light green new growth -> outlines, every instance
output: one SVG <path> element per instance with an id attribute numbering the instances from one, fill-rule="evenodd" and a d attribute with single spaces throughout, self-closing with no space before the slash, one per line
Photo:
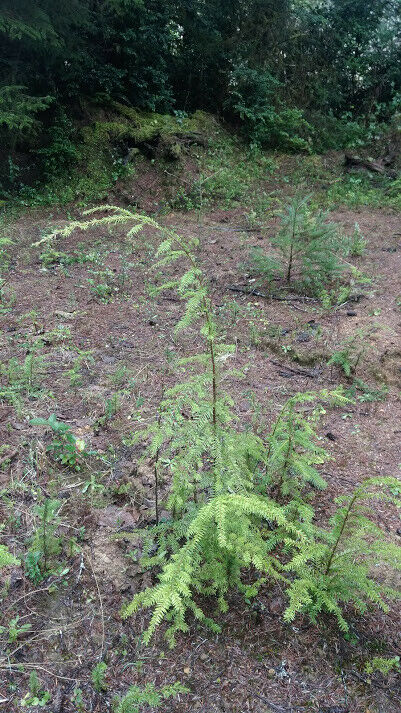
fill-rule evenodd
<path id="1" fill-rule="evenodd" d="M 45 498 L 43 505 L 37 505 L 34 510 L 37 519 L 36 524 L 36 528 L 28 550 L 25 563 L 26 571 L 29 577 L 36 583 L 40 582 L 49 572 L 49 566 L 51 559 L 61 551 L 61 538 L 55 535 L 60 523 L 59 510 L 61 504 L 59 500 L 49 498 Z"/>
<path id="2" fill-rule="evenodd" d="M 91 675 L 91 679 L 94 687 L 96 691 L 100 693 L 107 690 L 108 686 L 106 679 L 107 664 L 104 662 L 98 662 L 92 671 Z"/>
<path id="3" fill-rule="evenodd" d="M 326 450 L 320 445 L 315 426 L 321 415 L 326 411 L 321 407 L 315 408 L 309 415 L 302 406 L 318 401 L 339 405 L 343 405 L 349 401 L 340 388 L 332 391 L 324 390 L 317 392 L 307 392 L 296 394 L 285 403 L 271 429 L 268 439 L 266 463 L 266 479 L 268 486 L 284 496 L 299 496 L 307 484 L 321 490 L 325 489 L 327 484 L 315 467 L 327 461 L 330 457 Z"/>
<path id="4" fill-rule="evenodd" d="M 340 389 L 295 395 L 284 405 L 266 441 L 249 429 L 240 429 L 235 422 L 231 399 L 221 386 L 228 373 L 225 368 L 234 348 L 222 343 L 214 316 L 206 282 L 195 256 L 198 240 L 190 239 L 186 242 L 173 231 L 158 225 L 153 219 L 120 208 L 104 206 L 90 211 L 109 211 L 104 217 L 74 223 L 52 233 L 47 239 L 69 235 L 75 228 L 88 229 L 96 226 L 133 224 L 126 234 L 132 239 L 145 227 L 150 227 L 163 236 L 157 250 L 157 267 L 162 268 L 182 259 L 188 264 L 182 277 L 169 280 L 156 289 L 175 289 L 185 303 L 184 313 L 176 328 L 181 331 L 197 325 L 205 350 L 177 363 L 177 372 L 183 379 L 164 392 L 155 420 L 135 436 L 146 443 L 144 457 L 154 462 L 156 505 L 156 525 L 140 532 L 144 542 L 142 566 L 160 568 L 159 583 L 137 594 L 131 603 L 124 607 L 123 616 L 128 617 L 142 607 L 152 608 L 153 612 L 144 638 L 147 643 L 163 620 L 171 622 L 165 635 L 173 646 L 177 631 L 188 631 L 187 613 L 216 630 L 220 628 L 202 609 L 198 601 L 200 595 L 215 596 L 221 612 L 228 608 L 227 597 L 232 587 L 254 597 L 267 579 L 280 580 L 290 599 L 284 618 L 291 622 L 298 613 L 305 612 L 314 620 L 322 611 L 334 614 L 343 630 L 347 628 L 342 607 L 350 603 L 363 612 L 369 602 L 385 609 L 387 596 L 395 596 L 395 591 L 375 581 L 370 565 L 380 562 L 398 567 L 401 549 L 391 544 L 381 545 L 381 533 L 360 510 L 360 503 L 371 497 L 370 492 L 386 497 L 384 489 L 394 480 L 368 481 L 351 496 L 342 500 L 328 531 L 313 524 L 314 509 L 302 501 L 302 493 L 308 484 L 321 490 L 326 484 L 315 467 L 329 457 L 319 442 L 315 426 L 322 409 L 315 406 L 308 415 L 307 406 L 316 402 L 344 404 L 348 400 Z M 171 516 L 159 522 L 158 489 L 161 476 L 170 484 L 166 506 Z M 257 574 L 252 584 L 243 584 L 241 575 L 251 569 Z M 122 713 L 131 708 L 119 708 L 117 713 Z"/>
<path id="5" fill-rule="evenodd" d="M 166 686 L 159 690 L 155 688 L 154 684 L 150 683 L 143 688 L 136 686 L 131 687 L 123 698 L 115 701 L 115 705 L 113 709 L 116 713 L 139 713 L 143 705 L 147 704 L 153 708 L 159 708 L 164 700 L 175 697 L 181 693 L 188 693 L 190 690 L 178 682 L 173 684 Z"/>
<path id="6" fill-rule="evenodd" d="M 19 565 L 20 563 L 18 559 L 13 556 L 5 546 L 0 544 L 0 570 L 8 566 Z"/>
<path id="7" fill-rule="evenodd" d="M 348 626 L 342 608 L 349 603 L 362 614 L 371 605 L 388 611 L 387 599 L 400 598 L 401 592 L 383 582 L 387 569 L 401 570 L 401 548 L 385 538 L 382 530 L 368 517 L 370 501 L 383 500 L 401 506 L 401 501 L 391 494 L 391 490 L 398 491 L 400 482 L 394 478 L 368 478 L 350 495 L 337 498 L 338 507 L 330 522 L 331 530 L 315 529 L 314 537 L 305 542 L 301 552 L 285 568 L 295 576 L 287 591 L 290 602 L 284 616 L 285 621 L 292 621 L 298 612 L 306 612 L 313 622 L 321 612 L 327 612 L 335 616 L 341 629 L 347 632 Z"/>

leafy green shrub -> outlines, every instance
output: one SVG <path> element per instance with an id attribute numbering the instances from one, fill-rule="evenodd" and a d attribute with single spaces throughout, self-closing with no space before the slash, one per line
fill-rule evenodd
<path id="1" fill-rule="evenodd" d="M 280 83 L 267 71 L 251 69 L 244 64 L 235 66 L 231 74 L 226 107 L 234 116 L 238 116 L 243 123 L 245 134 L 251 142 L 264 147 L 268 146 L 291 151 L 310 151 L 310 145 L 305 137 L 310 134 L 311 128 L 305 119 L 301 110 L 286 106 L 277 96 Z"/>
<path id="2" fill-rule="evenodd" d="M 313 143 L 314 147 L 317 151 L 322 152 L 332 149 L 336 150 L 349 148 L 350 149 L 356 149 L 365 146 L 377 138 L 383 131 L 385 127 L 384 123 L 378 120 L 377 115 L 373 112 L 369 115 L 367 124 L 367 117 L 362 118 L 353 116 L 351 112 L 345 112 L 340 116 L 334 116 L 331 111 L 325 114 L 314 111 L 309 117 L 309 121 L 313 128 Z"/>
<path id="3" fill-rule="evenodd" d="M 57 116 L 50 128 L 48 132 L 48 142 L 45 147 L 37 150 L 37 155 L 41 158 L 43 174 L 47 180 L 51 180 L 56 177 L 65 175 L 65 173 L 73 164 L 77 162 L 80 156 L 77 145 L 78 141 L 73 124 L 63 108 L 58 108 Z"/>
<path id="4" fill-rule="evenodd" d="M 76 471 L 81 471 L 85 457 L 93 453 L 86 450 L 85 442 L 74 435 L 70 427 L 66 424 L 57 420 L 56 414 L 51 414 L 48 419 L 36 418 L 31 420 L 31 425 L 44 425 L 49 427 L 56 435 L 55 437 L 47 448 L 47 452 L 60 463 L 69 467 Z"/>
<path id="5" fill-rule="evenodd" d="M 23 623 L 19 624 L 20 620 L 20 616 L 19 615 L 9 620 L 6 627 L 0 626 L 0 634 L 7 633 L 8 639 L 8 643 L 15 643 L 18 639 L 29 631 L 30 631 L 32 627 L 30 623 Z"/>

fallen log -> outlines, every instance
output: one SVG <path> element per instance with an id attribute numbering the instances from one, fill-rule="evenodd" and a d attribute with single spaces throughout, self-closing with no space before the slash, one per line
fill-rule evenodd
<path id="1" fill-rule="evenodd" d="M 361 168 L 373 172 L 378 173 L 384 175 L 386 171 L 383 158 L 376 161 L 369 159 L 365 159 L 358 156 L 355 156 L 349 153 L 345 153 L 345 158 L 344 165 L 346 170 L 354 168 Z"/>

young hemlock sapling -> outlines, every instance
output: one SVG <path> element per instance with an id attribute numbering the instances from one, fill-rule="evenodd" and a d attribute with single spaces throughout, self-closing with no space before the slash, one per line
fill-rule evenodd
<path id="1" fill-rule="evenodd" d="M 331 458 L 328 452 L 320 445 L 316 427 L 318 420 L 325 412 L 322 405 L 316 406 L 311 412 L 306 410 L 307 406 L 314 402 L 327 403 L 338 406 L 346 404 L 349 400 L 344 394 L 341 388 L 332 391 L 324 390 L 317 392 L 307 392 L 296 394 L 285 403 L 272 427 L 267 439 L 266 472 L 265 479 L 272 495 L 275 490 L 276 496 L 280 494 L 284 497 L 300 497 L 307 484 L 318 490 L 326 489 L 327 484 L 318 471 L 315 466 L 321 464 Z"/>
<path id="2" fill-rule="evenodd" d="M 303 288 L 314 294 L 340 274 L 343 268 L 338 258 L 341 248 L 341 242 L 336 224 L 327 221 L 327 215 L 320 212 L 313 215 L 308 204 L 308 196 L 304 198 L 296 196 L 285 208 L 280 215 L 281 223 L 279 231 L 272 239 L 272 244 L 281 253 L 285 277 L 288 284 L 292 283 L 295 279 L 301 282 Z"/>
<path id="3" fill-rule="evenodd" d="M 348 631 L 349 626 L 344 617 L 344 606 L 351 605 L 362 615 L 372 605 L 388 612 L 388 600 L 401 597 L 401 591 L 385 581 L 386 570 L 401 570 L 401 548 L 386 537 L 383 531 L 370 519 L 370 504 L 376 500 L 382 500 L 400 507 L 401 499 L 391 493 L 400 486 L 396 478 L 368 478 L 350 495 L 337 498 L 338 508 L 330 521 L 331 529 L 314 528 L 313 536 L 306 540 L 299 554 L 285 567 L 294 577 L 287 589 L 289 604 L 284 616 L 285 621 L 293 621 L 297 613 L 306 613 L 314 623 L 319 614 L 326 612 L 335 616 L 342 631 Z"/>
<path id="4" fill-rule="evenodd" d="M 188 693 L 189 689 L 178 682 L 174 683 L 157 690 L 152 683 L 147 684 L 142 688 L 138 686 L 132 686 L 122 698 L 115 701 L 114 709 L 115 713 L 139 713 L 143 706 L 147 705 L 153 708 L 159 708 L 162 704 L 164 700 L 177 697 L 181 693 Z"/>
<path id="5" fill-rule="evenodd" d="M 6 546 L 0 544 L 0 570 L 6 567 L 11 566 L 16 566 L 20 564 L 19 560 L 11 554 Z"/>
<path id="6" fill-rule="evenodd" d="M 197 262 L 197 240 L 191 238 L 186 241 L 173 231 L 157 224 L 153 219 L 116 207 L 103 206 L 90 212 L 108 211 L 106 216 L 71 224 L 49 237 L 68 235 L 77 227 L 85 230 L 93 227 L 131 224 L 126 236 L 133 239 L 145 227 L 154 229 L 161 237 L 157 252 L 157 267 L 165 269 L 179 260 L 186 264 L 182 277 L 173 277 L 157 289 L 175 289 L 185 303 L 183 315 L 175 329 L 187 331 L 196 327 L 205 347 L 199 353 L 178 361 L 176 371 L 178 383 L 165 391 L 155 418 L 136 438 L 144 438 L 146 458 L 156 463 L 155 475 L 158 480 L 161 468 L 170 484 L 166 507 L 169 517 L 140 532 L 144 542 L 142 565 L 159 568 L 158 583 L 135 595 L 131 603 L 124 607 L 122 616 L 127 617 L 144 607 L 153 610 L 144 639 L 147 643 L 163 620 L 170 622 L 165 636 L 173 646 L 177 632 L 189 631 L 188 613 L 217 632 L 221 627 L 203 610 L 200 595 L 215 596 L 219 611 L 227 611 L 229 591 L 236 588 L 248 597 L 255 596 L 268 580 L 279 580 L 289 597 L 286 619 L 291 620 L 300 612 L 308 612 L 313 619 L 324 611 L 333 613 L 344 629 L 343 604 L 353 603 L 362 610 L 366 599 L 382 607 L 391 591 L 371 582 L 370 568 L 365 566 L 365 556 L 373 562 L 380 549 L 378 530 L 370 529 L 372 541 L 364 541 L 364 552 L 359 542 L 372 523 L 366 516 L 361 528 L 357 505 L 368 490 L 368 486 L 349 497 L 345 509 L 341 504 L 328 531 L 315 525 L 313 508 L 301 499 L 306 486 L 324 487 L 325 483 L 315 467 L 328 456 L 319 444 L 315 427 L 317 412 L 308 415 L 303 409 L 307 403 L 319 400 L 345 402 L 342 391 L 297 395 L 284 406 L 267 440 L 238 423 L 233 412 L 234 403 L 223 387 L 229 373 L 227 366 L 235 349 L 221 339 L 205 277 Z M 353 583 L 348 575 L 343 581 L 337 576 L 342 558 L 351 574 L 351 563 L 358 575 Z M 400 549 L 395 546 L 387 549 L 389 565 L 396 567 Z M 297 251 L 291 250 L 290 278 Z"/>
<path id="7" fill-rule="evenodd" d="M 56 532 L 60 524 L 59 509 L 60 511 L 61 501 L 55 499 L 45 498 L 43 505 L 37 505 L 34 510 L 36 517 L 36 528 L 28 550 L 25 562 L 25 566 L 27 574 L 35 583 L 39 582 L 49 574 L 49 567 L 50 563 L 55 556 L 60 553 L 62 544 L 61 537 L 57 536 Z"/>

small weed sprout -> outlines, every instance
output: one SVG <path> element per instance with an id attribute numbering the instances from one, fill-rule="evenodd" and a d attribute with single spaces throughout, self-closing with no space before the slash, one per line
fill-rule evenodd
<path id="1" fill-rule="evenodd" d="M 95 690 L 99 693 L 103 692 L 107 690 L 108 686 L 106 679 L 107 664 L 104 662 L 98 662 L 92 671 L 91 675 L 91 679 Z"/>
<path id="2" fill-rule="evenodd" d="M 56 533 L 61 521 L 59 516 L 59 512 L 61 504 L 59 500 L 45 498 L 43 505 L 37 505 L 34 510 L 36 517 L 36 528 L 29 547 L 25 562 L 25 567 L 27 574 L 32 581 L 38 583 L 49 574 L 49 565 L 53 558 L 61 552 L 62 540 Z"/>
<path id="3" fill-rule="evenodd" d="M 365 254 L 367 245 L 367 241 L 362 234 L 359 224 L 356 221 L 352 235 L 347 239 L 345 239 L 345 254 L 354 257 L 359 257 Z"/>
<path id="4" fill-rule="evenodd" d="M 39 679 L 35 670 L 33 670 L 30 675 L 29 680 L 29 691 L 20 702 L 21 707 L 45 707 L 51 699 L 51 694 L 47 691 L 41 690 Z"/>
<path id="5" fill-rule="evenodd" d="M 7 633 L 8 637 L 8 644 L 14 643 L 23 635 L 31 630 L 31 624 L 27 623 L 23 624 L 19 624 L 20 616 L 17 615 L 16 617 L 10 620 L 7 627 L 0 626 L 0 634 Z"/>
<path id="6" fill-rule="evenodd" d="M 57 420 L 56 414 L 52 414 L 48 419 L 38 418 L 30 420 L 31 425 L 43 425 L 49 427 L 55 435 L 55 437 L 47 448 L 47 452 L 57 461 L 66 466 L 76 471 L 81 471 L 86 457 L 95 453 L 87 450 L 85 442 L 74 435 L 70 427 L 66 424 Z"/>

